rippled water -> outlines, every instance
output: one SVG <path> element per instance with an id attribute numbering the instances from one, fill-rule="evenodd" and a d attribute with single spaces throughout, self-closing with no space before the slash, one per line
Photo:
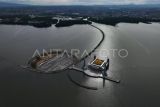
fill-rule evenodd
<path id="1" fill-rule="evenodd" d="M 88 25 L 79 25 L 71 27 L 69 27 L 57 28 L 53 26 L 49 28 L 42 28 L 40 29 L 29 26 L 19 26 L 5 25 L 1 25 L 0 28 L 0 33 L 1 31 L 0 38 L 1 36 L 0 42 L 0 46 L 1 52 L 0 56 L 4 58 L 14 62 L 15 63 L 22 63 L 27 60 L 25 59 L 27 58 L 31 58 L 35 51 L 36 50 L 43 52 L 43 49 L 50 51 L 48 50 L 52 49 L 79 49 L 82 51 L 86 49 L 89 51 L 90 50 L 100 41 L 101 37 L 102 36 L 96 36 L 100 34 L 100 32 L 94 28 L 93 28 Z"/>
<path id="2" fill-rule="evenodd" d="M 71 107 L 130 107 L 136 107 L 155 106 L 159 104 L 160 92 L 159 93 L 160 87 L 159 83 L 160 67 L 159 59 L 160 51 L 159 49 L 160 45 L 160 24 L 155 23 L 151 24 L 132 24 L 120 23 L 115 27 L 99 24 L 93 23 L 97 26 L 102 29 L 105 33 L 105 40 L 99 48 L 104 50 L 117 49 L 125 49 L 129 51 L 129 56 L 125 58 L 120 58 L 116 52 L 115 56 L 110 52 L 106 53 L 110 60 L 110 67 L 108 73 L 108 75 L 121 80 L 121 84 L 117 84 L 107 81 L 106 80 L 103 87 L 103 80 L 99 79 L 94 79 L 85 77 L 79 73 L 73 72 L 74 79 L 78 80 L 82 84 L 98 87 L 99 90 L 95 91 L 84 89 L 77 86 L 70 82 L 67 77 L 65 72 L 60 74 L 51 74 L 49 75 L 39 74 L 22 69 L 17 65 L 24 64 L 30 58 L 36 49 L 43 50 L 41 49 L 60 48 L 67 49 L 76 48 L 83 50 L 85 49 L 90 50 L 100 41 L 101 37 L 101 33 L 97 30 L 87 25 L 78 25 L 70 27 L 58 28 L 53 27 L 39 29 L 29 26 L 24 26 L 0 25 L 0 65 L 0 106 L 20 106 L 24 107 L 33 106 L 47 106 L 62 107 L 66 106 Z"/>

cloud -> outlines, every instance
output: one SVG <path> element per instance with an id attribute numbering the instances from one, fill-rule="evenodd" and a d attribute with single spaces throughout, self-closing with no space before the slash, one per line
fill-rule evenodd
<path id="1" fill-rule="evenodd" d="M 84 2 L 88 3 L 86 2 L 90 3 L 94 3 L 97 4 L 95 3 L 100 4 L 132 4 L 130 3 L 136 4 L 140 4 L 145 3 L 145 0 L 77 0 L 80 2 Z"/>
<path id="2" fill-rule="evenodd" d="M 0 0 L 1 1 L 5 1 L 12 2 L 21 3 L 36 4 L 42 4 L 47 5 L 51 4 L 49 5 L 60 4 L 101 4 L 105 5 L 110 4 L 140 4 L 155 3 L 160 3 L 160 0 Z"/>
<path id="3" fill-rule="evenodd" d="M 21 3 L 34 4 L 42 4 L 46 5 L 59 4 L 66 4 L 73 3 L 78 0 L 0 0 L 0 1 L 7 2 L 15 3 L 19 3 L 23 4 Z"/>

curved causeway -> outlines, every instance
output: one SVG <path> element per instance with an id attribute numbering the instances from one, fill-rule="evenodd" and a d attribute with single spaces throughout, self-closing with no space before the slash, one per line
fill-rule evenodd
<path id="1" fill-rule="evenodd" d="M 46 57 L 36 56 L 35 57 L 30 59 L 28 62 L 28 67 L 32 68 L 38 72 L 43 73 L 53 73 L 67 70 L 70 66 L 75 65 L 79 63 L 85 59 L 93 53 L 101 44 L 104 40 L 105 36 L 104 32 L 99 28 L 91 24 L 90 25 L 90 26 L 95 28 L 99 30 L 101 32 L 102 36 L 101 40 L 100 41 L 92 50 L 92 51 L 89 52 L 88 55 L 85 56 L 85 57 L 78 59 L 76 60 L 78 61 L 71 61 L 75 58 L 62 58 L 65 56 L 62 56 L 59 58 L 52 57 L 55 56 L 53 52 L 53 54 L 51 53 L 48 54 L 48 53 L 44 56 Z M 64 63 L 64 64 L 68 64 L 66 65 L 68 66 L 62 65 L 63 63 L 64 62 L 68 62 L 64 59 L 69 59 L 71 63 L 72 64 Z M 59 61 L 57 59 L 63 59 L 65 60 L 60 60 L 61 64 L 60 66 L 59 64 Z M 63 69 L 62 67 L 63 66 Z"/>
<path id="2" fill-rule="evenodd" d="M 91 24 L 89 25 L 95 28 L 101 32 L 102 36 L 102 37 L 99 43 L 95 46 L 91 52 L 89 52 L 89 54 L 81 59 L 80 62 L 85 59 L 89 56 L 94 52 L 95 52 L 96 49 L 101 45 L 105 38 L 105 33 L 102 31 L 104 30 L 102 30 L 96 26 Z"/>

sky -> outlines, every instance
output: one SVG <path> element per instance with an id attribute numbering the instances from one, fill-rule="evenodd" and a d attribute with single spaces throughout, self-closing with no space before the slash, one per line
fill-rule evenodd
<path id="1" fill-rule="evenodd" d="M 86 5 L 96 5 L 94 4 L 101 5 L 105 5 L 120 4 L 158 4 L 156 3 L 160 4 L 160 0 L 0 0 L 0 1 L 9 2 L 15 3 L 26 4 L 31 4 L 46 5 L 66 5 L 64 4 L 69 5 L 75 4 Z"/>

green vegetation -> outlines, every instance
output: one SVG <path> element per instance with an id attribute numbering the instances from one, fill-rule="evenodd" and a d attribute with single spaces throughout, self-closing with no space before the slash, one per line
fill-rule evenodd
<path id="1" fill-rule="evenodd" d="M 90 18 L 88 19 L 94 22 L 105 24 L 114 26 L 119 23 L 121 22 L 130 23 L 137 23 L 141 22 L 145 23 L 156 22 L 160 22 L 160 19 L 152 19 L 142 18 L 138 18 L 124 17 L 106 17 L 102 18 Z"/>
<path id="2" fill-rule="evenodd" d="M 81 20 L 60 20 L 59 23 L 58 23 L 54 26 L 59 27 L 71 26 L 75 24 L 93 24 L 89 21 Z"/>
<path id="3" fill-rule="evenodd" d="M 40 28 L 43 27 L 50 27 L 52 24 L 56 24 L 58 20 L 56 19 L 52 19 L 51 17 L 45 16 L 37 16 L 39 17 L 35 16 L 25 16 L 27 15 L 21 16 L 15 16 L 17 15 L 10 17 L 12 16 L 5 16 L 1 17 L 2 21 L 0 23 L 3 24 L 18 25 L 29 25 Z"/>

